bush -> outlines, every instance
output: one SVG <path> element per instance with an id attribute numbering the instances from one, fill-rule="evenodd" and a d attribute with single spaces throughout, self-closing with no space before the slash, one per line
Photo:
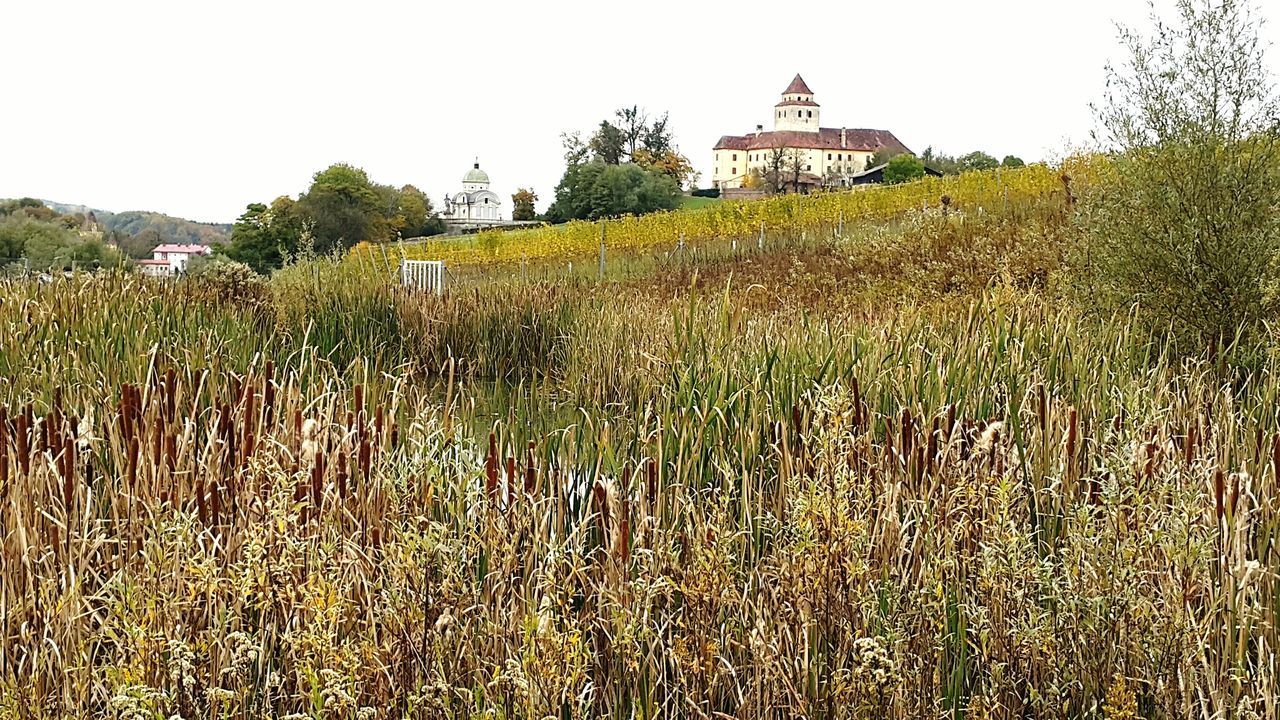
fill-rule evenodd
<path id="1" fill-rule="evenodd" d="M 718 198 L 721 196 L 721 190 L 718 188 L 699 188 L 691 191 L 691 196 L 695 197 Z"/>
<path id="2" fill-rule="evenodd" d="M 884 171 L 884 184 L 897 184 L 911 181 L 924 177 L 925 173 L 925 167 L 923 161 L 911 154 L 900 154 L 889 160 Z"/>
<path id="3" fill-rule="evenodd" d="M 1153 330 L 1187 340 L 1194 347 L 1216 347 L 1251 334 L 1277 304 L 1275 293 L 1280 229 L 1280 109 L 1271 94 L 1258 35 L 1258 24 L 1248 6 L 1236 1 L 1183 0 L 1176 23 L 1168 26 L 1155 17 L 1156 31 L 1150 39 L 1127 30 L 1121 34 L 1130 54 L 1127 66 L 1109 69 L 1109 92 L 1099 116 L 1103 141 L 1114 154 L 1114 162 L 1104 184 L 1086 195 L 1081 219 L 1089 235 L 1083 262 L 1092 275 L 1094 296 L 1108 307 L 1125 307 L 1135 302 Z"/>

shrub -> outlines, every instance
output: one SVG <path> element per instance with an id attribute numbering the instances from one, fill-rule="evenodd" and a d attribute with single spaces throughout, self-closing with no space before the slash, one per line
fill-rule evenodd
<path id="1" fill-rule="evenodd" d="M 1276 299 L 1267 289 L 1274 286 L 1280 229 L 1280 109 L 1271 90 L 1258 36 L 1258 23 L 1249 5 L 1237 1 L 1181 0 L 1173 26 L 1154 18 L 1155 32 L 1148 38 L 1124 29 L 1121 37 L 1130 54 L 1126 66 L 1108 68 L 1110 89 L 1098 114 L 1101 141 L 1116 157 L 1103 185 L 1086 194 L 1082 217 L 1090 236 L 1083 261 L 1091 271 L 1096 297 L 1112 307 L 1136 303 L 1152 328 L 1209 347 L 1235 340 L 1258 328 Z"/>

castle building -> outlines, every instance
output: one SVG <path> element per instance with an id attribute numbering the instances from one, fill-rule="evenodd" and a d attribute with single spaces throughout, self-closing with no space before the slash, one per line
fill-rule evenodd
<path id="1" fill-rule="evenodd" d="M 766 131 L 758 124 L 754 133 L 739 136 L 729 135 L 721 137 L 714 148 L 713 188 L 740 188 L 753 172 L 763 173 L 785 156 L 788 169 L 798 162 L 802 170 L 800 184 L 805 187 L 820 186 L 854 176 L 868 169 L 870 159 L 880 149 L 889 149 L 896 153 L 910 152 L 891 132 L 883 130 L 821 127 L 820 106 L 814 99 L 814 94 L 798 74 L 782 93 L 781 101 L 774 106 L 773 131 Z"/>
<path id="2" fill-rule="evenodd" d="M 446 223 L 456 225 L 483 225 L 503 223 L 500 197 L 489 189 L 490 179 L 487 173 L 481 170 L 478 161 L 462 178 L 462 190 L 445 198 L 442 217 Z"/>

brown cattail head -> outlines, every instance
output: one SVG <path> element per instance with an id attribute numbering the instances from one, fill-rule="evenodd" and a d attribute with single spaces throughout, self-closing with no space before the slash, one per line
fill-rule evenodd
<path id="1" fill-rule="evenodd" d="M 496 434 L 491 431 L 489 439 L 489 449 L 486 458 L 486 493 L 491 503 L 495 500 L 498 475 L 498 463 L 496 439 Z"/>
<path id="2" fill-rule="evenodd" d="M 533 495 L 536 484 L 536 472 L 535 443 L 529 440 L 527 447 L 527 453 L 524 490 L 528 495 Z"/>
<path id="3" fill-rule="evenodd" d="M 1069 471 L 1074 471 L 1079 430 L 1078 413 L 1077 409 L 1073 407 L 1069 409 L 1068 420 L 1068 429 L 1065 444 L 1065 461 Z"/>
<path id="4" fill-rule="evenodd" d="M 1222 470 L 1219 468 L 1215 470 L 1213 481 L 1214 483 L 1215 509 L 1216 517 L 1220 521 L 1224 518 L 1225 500 L 1224 475 Z"/>

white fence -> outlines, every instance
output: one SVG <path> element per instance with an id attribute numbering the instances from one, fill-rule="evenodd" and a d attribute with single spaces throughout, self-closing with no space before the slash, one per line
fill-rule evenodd
<path id="1" fill-rule="evenodd" d="M 401 280 L 403 286 L 415 288 L 421 290 L 433 291 L 438 295 L 443 293 L 445 278 L 445 261 L 402 260 L 401 267 Z"/>

